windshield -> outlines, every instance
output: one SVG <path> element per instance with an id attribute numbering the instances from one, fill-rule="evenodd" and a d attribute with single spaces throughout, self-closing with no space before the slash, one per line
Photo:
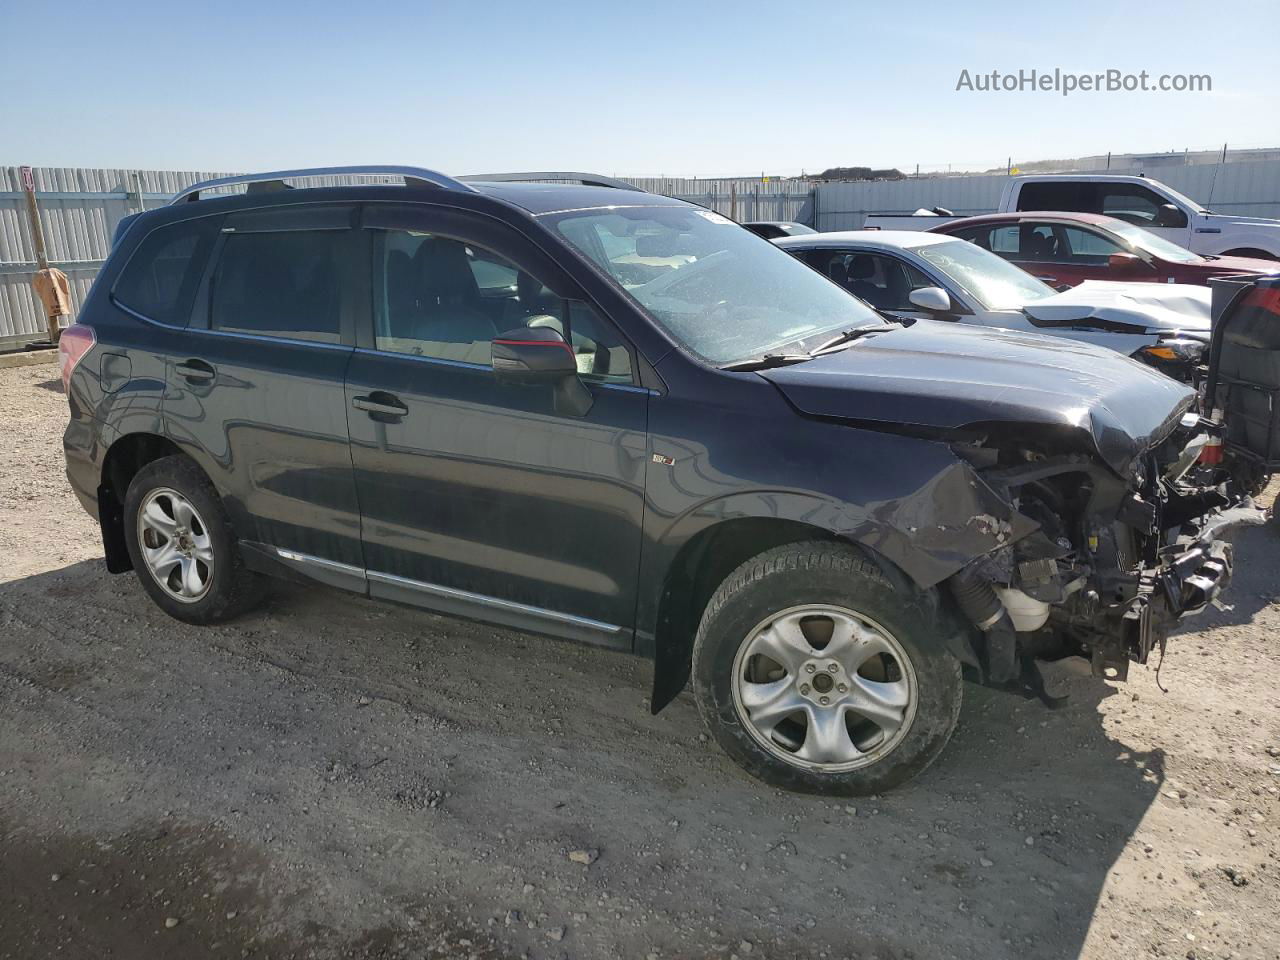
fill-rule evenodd
<path id="1" fill-rule="evenodd" d="M 1018 310 L 1027 303 L 1055 295 L 1056 291 L 1026 272 L 993 253 L 963 240 L 952 241 L 916 247 L 913 252 L 942 272 L 988 310 Z"/>
<path id="2" fill-rule="evenodd" d="M 1134 247 L 1167 261 L 1188 263 L 1202 261 L 1201 256 L 1181 246 L 1138 226 L 1118 220 L 1107 224 L 1107 228 Z"/>
<path id="3" fill-rule="evenodd" d="M 617 208 L 569 212 L 548 218 L 561 235 L 615 279 L 651 317 L 692 352 L 713 363 L 723 364 L 762 356 L 838 330 L 885 323 L 883 319 L 861 301 L 777 247 L 722 216 L 703 209 L 681 206 Z"/>

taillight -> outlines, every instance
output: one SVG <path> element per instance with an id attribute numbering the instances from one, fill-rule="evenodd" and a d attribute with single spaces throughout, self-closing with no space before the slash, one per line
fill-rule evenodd
<path id="1" fill-rule="evenodd" d="M 1276 315 L 1280 315 L 1280 287 L 1270 286 L 1256 286 L 1245 295 L 1241 303 L 1241 308 L 1257 308 Z"/>
<path id="2" fill-rule="evenodd" d="M 76 366 L 96 343 L 96 335 L 91 327 L 81 324 L 72 324 L 63 330 L 58 341 L 59 364 L 61 378 L 65 392 L 69 392 L 69 381 Z"/>

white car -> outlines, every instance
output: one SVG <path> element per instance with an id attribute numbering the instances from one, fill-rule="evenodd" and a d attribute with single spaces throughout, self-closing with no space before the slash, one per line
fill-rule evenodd
<path id="1" fill-rule="evenodd" d="M 1061 293 L 1000 257 L 966 241 L 944 235 L 906 231 L 876 230 L 824 233 L 772 241 L 887 316 L 903 319 L 934 319 L 1060 336 L 1104 346 L 1156 366 L 1184 379 L 1207 346 L 1210 332 L 1210 289 L 1194 285 L 1088 281 Z"/>

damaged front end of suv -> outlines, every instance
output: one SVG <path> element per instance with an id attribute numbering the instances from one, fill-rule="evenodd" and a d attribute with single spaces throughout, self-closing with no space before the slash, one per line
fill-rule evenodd
<path id="1" fill-rule="evenodd" d="M 1113 464 L 1084 453 L 1060 454 L 1045 445 L 972 443 L 955 448 L 1019 515 L 1035 522 L 1036 530 L 976 560 L 948 579 L 947 585 L 958 606 L 976 630 L 969 665 L 986 684 L 1019 690 L 1050 703 L 1035 661 L 1080 654 L 1091 661 L 1094 675 L 1124 681 L 1130 662 L 1144 664 L 1180 618 L 1204 611 L 1230 582 L 1233 566 L 1232 547 L 1221 535 L 1234 524 L 1262 522 L 1266 516 L 1250 499 L 1199 465 L 1199 453 L 1211 438 L 1205 424 L 1195 412 L 1179 410 L 1132 458 Z"/>
<path id="2" fill-rule="evenodd" d="M 1232 545 L 1222 536 L 1234 525 L 1263 523 L 1267 514 L 1251 500 L 1280 464 L 1280 418 L 1275 404 L 1280 388 L 1280 279 L 1264 277 L 1226 282 L 1215 294 L 1213 343 L 1203 397 L 1186 395 L 1157 429 L 1139 443 L 1113 442 L 1125 433 L 1114 424 L 1093 433 L 1102 445 L 1113 439 L 1110 454 L 1061 456 L 1040 445 L 961 444 L 957 449 L 1019 514 L 1037 521 L 1039 529 L 967 566 L 947 581 L 956 602 L 978 631 L 973 663 L 986 683 L 1013 686 L 1049 701 L 1033 660 L 1075 654 L 1090 658 L 1095 675 L 1124 681 L 1130 662 L 1145 663 L 1180 618 L 1203 612 L 1230 582 L 1233 565 Z"/>
<path id="3" fill-rule="evenodd" d="M 1266 515 L 1231 476 L 1201 456 L 1222 434 L 1222 424 L 1201 416 L 1196 392 L 1128 358 L 1083 344 L 1055 344 L 1004 331 L 975 331 L 958 325 L 918 324 L 873 337 L 835 357 L 766 373 L 797 407 L 808 413 L 871 429 L 944 441 L 958 459 L 962 476 L 908 498 L 902 514 L 913 518 L 912 550 L 952 562 L 940 576 L 915 576 L 905 551 L 894 559 L 926 586 L 936 583 L 954 602 L 971 627 L 957 652 L 974 680 L 1051 702 L 1035 662 L 1078 654 L 1090 660 L 1096 675 L 1123 681 L 1130 663 L 1145 663 L 1179 620 L 1212 605 L 1231 579 L 1233 557 L 1223 532 L 1237 524 L 1262 522 Z M 966 487 L 983 497 L 956 495 Z"/>

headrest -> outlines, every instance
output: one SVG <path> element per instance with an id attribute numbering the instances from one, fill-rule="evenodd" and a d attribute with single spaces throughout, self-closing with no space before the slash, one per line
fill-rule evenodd
<path id="1" fill-rule="evenodd" d="M 875 275 L 875 262 L 869 255 L 855 255 L 849 265 L 847 277 L 851 280 L 866 280 Z"/>
<path id="2" fill-rule="evenodd" d="M 433 238 L 422 243 L 415 254 L 415 267 L 421 271 L 426 299 L 429 303 L 436 302 L 440 303 L 478 300 L 478 289 L 464 245 L 460 241 L 444 238 Z"/>

